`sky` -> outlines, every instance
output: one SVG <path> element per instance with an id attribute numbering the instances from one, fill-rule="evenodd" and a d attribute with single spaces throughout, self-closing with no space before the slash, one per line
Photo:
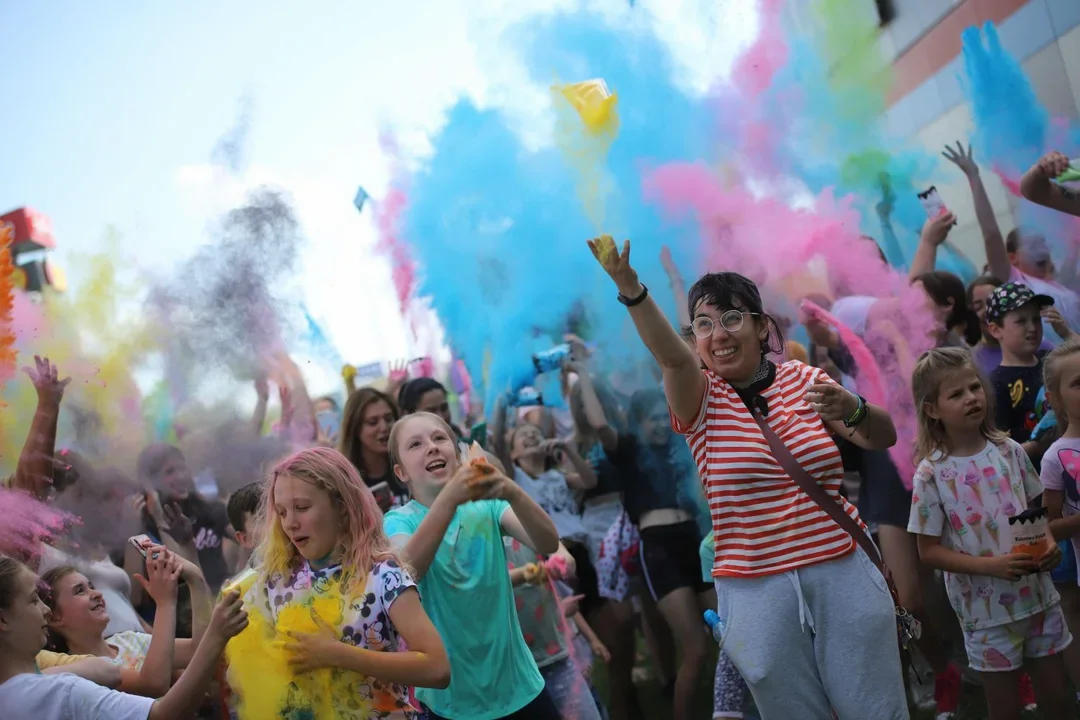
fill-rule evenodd
<path id="1" fill-rule="evenodd" d="M 208 241 L 207 226 L 220 212 L 238 204 L 249 189 L 268 183 L 289 192 L 307 239 L 297 282 L 304 302 L 344 358 L 355 365 L 406 357 L 411 349 L 398 312 L 388 262 L 374 254 L 375 232 L 371 208 L 359 215 L 351 202 L 360 184 L 377 200 L 387 185 L 390 167 L 378 144 L 381 131 L 392 131 L 410 164 L 421 161 L 448 108 L 463 94 L 520 118 L 522 134 L 543 144 L 545 89 L 530 82 L 500 35 L 508 25 L 537 15 L 581 7 L 585 0 L 416 0 L 406 3 L 370 1 L 304 3 L 268 1 L 157 3 L 0 0 L 0 27 L 6 28 L 0 71 L 0 89 L 8 110 L 0 116 L 0 213 L 28 204 L 52 218 L 59 263 L 74 284 L 79 282 L 78 254 L 97 252 L 110 225 L 119 231 L 124 262 L 140 270 L 164 272 Z M 596 0 L 587 4 L 615 26 L 652 26 L 683 66 L 685 85 L 702 91 L 753 37 L 756 21 L 752 0 Z M 211 164 L 212 149 L 248 106 L 245 166 L 237 176 Z M 337 367 L 311 368 L 308 381 L 314 393 L 338 389 Z"/>

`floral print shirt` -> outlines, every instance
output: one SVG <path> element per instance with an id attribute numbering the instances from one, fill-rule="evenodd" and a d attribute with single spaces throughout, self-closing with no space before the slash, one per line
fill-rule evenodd
<path id="1" fill-rule="evenodd" d="M 940 537 L 943 547 L 972 556 L 992 557 L 1011 553 L 1012 537 L 1008 519 L 1026 509 L 1044 491 L 1041 481 L 1025 451 L 1014 440 L 1006 439 L 1000 446 L 990 442 L 975 456 L 924 459 L 916 470 L 908 531 L 915 534 Z M 1048 572 L 1036 572 L 1014 582 L 992 577 L 945 572 L 946 588 L 951 603 L 965 631 L 969 632 L 1007 624 L 1043 612 L 1060 601 Z"/>
<path id="2" fill-rule="evenodd" d="M 342 593 L 340 565 L 314 570 L 305 560 L 288 576 L 274 575 L 255 587 L 264 612 L 271 618 L 279 631 L 287 630 L 292 618 L 316 613 L 338 631 L 342 642 L 373 651 L 392 652 L 404 649 L 403 641 L 388 615 L 391 606 L 402 593 L 416 586 L 411 577 L 392 559 L 374 564 L 365 582 L 347 594 Z M 281 717 L 296 720 L 319 716 L 317 709 L 332 705 L 334 717 L 355 720 L 380 720 L 403 713 L 410 718 L 415 717 L 408 687 L 362 676 L 349 670 L 331 669 L 329 684 L 330 697 L 309 698 L 310 689 L 306 690 L 295 683 Z"/>

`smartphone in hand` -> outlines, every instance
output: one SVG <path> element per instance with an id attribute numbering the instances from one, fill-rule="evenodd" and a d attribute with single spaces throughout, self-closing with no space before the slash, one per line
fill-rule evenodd
<path id="1" fill-rule="evenodd" d="M 157 544 L 146 534 L 141 534 L 136 536 L 131 537 L 129 541 L 139 552 L 145 559 L 147 556 L 147 547 Z M 154 553 L 152 559 L 157 559 L 158 553 Z"/>

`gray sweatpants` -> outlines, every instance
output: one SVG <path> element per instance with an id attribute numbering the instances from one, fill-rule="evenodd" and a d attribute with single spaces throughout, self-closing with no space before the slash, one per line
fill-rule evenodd
<path id="1" fill-rule="evenodd" d="M 894 604 L 883 577 L 860 548 L 843 558 L 760 578 L 715 578 L 719 615 L 726 622 L 723 648 L 748 684 L 762 720 L 831 720 L 834 710 L 839 720 L 908 720 L 909 716 L 896 637 Z"/>

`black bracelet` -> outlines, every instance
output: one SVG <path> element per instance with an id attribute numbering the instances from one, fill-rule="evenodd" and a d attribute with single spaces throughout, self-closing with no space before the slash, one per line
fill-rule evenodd
<path id="1" fill-rule="evenodd" d="M 861 424 L 868 414 L 868 410 L 866 402 L 862 396 L 856 395 L 858 399 L 858 406 L 851 416 L 843 420 L 843 423 L 846 428 L 854 428 Z"/>
<path id="2" fill-rule="evenodd" d="M 626 307 L 633 307 L 643 302 L 648 296 L 649 291 L 646 285 L 642 284 L 642 292 L 636 298 L 628 298 L 620 293 L 618 296 L 618 301 Z"/>

